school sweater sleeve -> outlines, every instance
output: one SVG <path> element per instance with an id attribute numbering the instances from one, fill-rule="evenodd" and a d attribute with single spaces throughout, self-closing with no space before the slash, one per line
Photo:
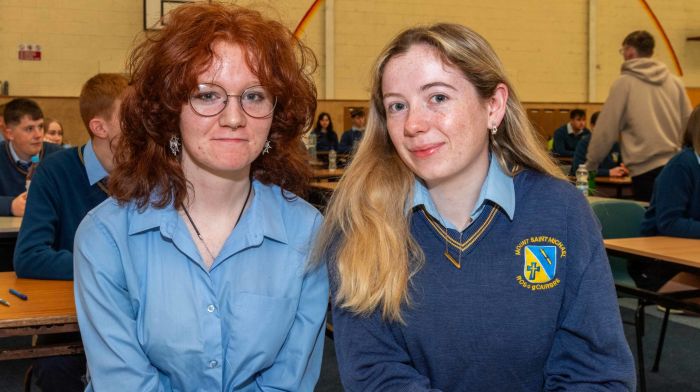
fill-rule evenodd
<path id="1" fill-rule="evenodd" d="M 25 213 L 18 236 L 14 257 L 14 266 L 17 276 L 21 278 L 42 279 L 53 279 L 68 280 L 73 279 L 73 255 L 71 251 L 66 249 L 54 250 L 54 243 L 60 223 L 59 209 L 62 208 L 58 190 L 62 184 L 56 183 L 43 165 L 39 165 L 33 177 L 30 189 L 28 193 Z"/>
<path id="2" fill-rule="evenodd" d="M 565 293 L 558 320 L 557 330 L 544 371 L 545 375 L 544 391 L 634 391 L 636 382 L 634 361 L 623 331 L 612 275 L 602 241 L 599 227 L 586 200 L 582 197 L 575 197 L 568 209 L 566 221 L 571 223 L 567 229 L 568 248 Z"/>
<path id="3" fill-rule="evenodd" d="M 602 109 L 594 131 L 591 136 L 591 139 L 586 157 L 586 166 L 589 171 L 597 169 L 611 150 L 614 143 L 618 141 L 620 137 L 620 131 L 623 127 L 626 103 L 629 92 L 629 86 L 624 79 L 618 79 L 613 83 L 608 96 Z"/>
<path id="4" fill-rule="evenodd" d="M 391 324 L 383 321 L 379 313 L 375 312 L 368 316 L 358 315 L 337 306 L 333 306 L 332 318 L 334 331 L 334 340 L 341 381 L 345 390 L 349 392 L 380 391 L 413 392 L 441 392 L 430 388 L 430 381 L 411 366 L 411 359 L 403 344 L 397 329 L 393 328 Z M 335 297 L 335 285 L 331 283 L 333 298 Z M 331 282 L 335 281 L 332 276 Z"/>
<path id="5" fill-rule="evenodd" d="M 11 206 L 12 202 L 16 196 L 13 197 L 9 196 L 0 196 L 0 216 L 13 216 L 11 212 Z"/>

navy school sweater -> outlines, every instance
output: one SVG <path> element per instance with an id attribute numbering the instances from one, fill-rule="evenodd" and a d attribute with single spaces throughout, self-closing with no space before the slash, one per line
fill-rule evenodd
<path id="1" fill-rule="evenodd" d="M 629 391 L 635 389 L 635 367 L 623 332 L 614 286 L 599 227 L 586 201 L 571 185 L 544 175 L 526 171 L 515 176 L 516 207 L 513 222 L 496 205 L 488 204 L 478 218 L 463 232 L 461 259 L 456 244 L 446 247 L 460 265 L 460 270 L 445 257 L 446 241 L 458 242 L 458 232 L 449 229 L 450 240 L 440 233 L 445 230 L 420 208 L 412 213 L 411 232 L 425 253 L 426 263 L 410 281 L 411 305 L 404 307 L 405 324 L 383 322 L 377 311 L 366 318 L 334 306 L 333 317 L 335 343 L 342 383 L 347 391 L 540 391 L 544 390 Z M 333 293 L 336 289 L 336 268 L 331 268 Z"/>
<path id="2" fill-rule="evenodd" d="M 14 255 L 14 266 L 17 276 L 21 278 L 48 279 L 73 279 L 73 245 L 75 233 L 79 224 L 88 212 L 108 197 L 98 184 L 90 185 L 85 168 L 78 155 L 78 148 L 71 148 L 54 154 L 41 163 L 33 177 L 28 195 L 26 209 L 18 237 Z"/>

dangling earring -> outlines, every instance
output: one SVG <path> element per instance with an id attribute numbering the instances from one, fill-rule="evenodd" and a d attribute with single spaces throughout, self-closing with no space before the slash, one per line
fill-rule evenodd
<path id="1" fill-rule="evenodd" d="M 268 154 L 271 148 L 271 144 L 270 140 L 266 140 L 262 153 L 263 155 Z"/>
<path id="2" fill-rule="evenodd" d="M 492 126 L 494 127 L 490 128 L 491 135 L 494 136 L 496 135 L 498 130 L 496 126 Z"/>
<path id="3" fill-rule="evenodd" d="M 169 144 L 169 148 L 173 156 L 177 156 L 179 152 L 180 148 L 180 140 L 178 136 L 174 134 L 170 137 Z"/>

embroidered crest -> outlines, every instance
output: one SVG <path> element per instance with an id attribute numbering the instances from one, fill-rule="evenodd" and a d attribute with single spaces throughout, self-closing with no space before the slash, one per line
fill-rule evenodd
<path id="1" fill-rule="evenodd" d="M 524 258 L 523 275 L 526 280 L 531 283 L 545 283 L 553 279 L 556 273 L 557 253 L 557 247 L 550 245 L 527 245 L 524 249 Z"/>

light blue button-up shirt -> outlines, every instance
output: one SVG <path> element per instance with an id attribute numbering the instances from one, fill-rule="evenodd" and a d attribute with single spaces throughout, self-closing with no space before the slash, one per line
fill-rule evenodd
<path id="1" fill-rule="evenodd" d="M 474 208 L 470 214 L 471 222 L 475 221 L 483 210 L 485 201 L 489 200 L 499 205 L 506 213 L 511 220 L 514 216 L 515 202 L 515 193 L 514 189 L 513 178 L 506 174 L 503 170 L 495 157 L 494 158 L 491 154 L 489 158 L 490 162 L 488 172 L 480 191 L 479 196 L 475 204 Z M 427 188 L 420 180 L 416 178 L 414 186 L 413 199 L 412 207 L 423 205 L 428 213 L 440 222 L 446 228 L 458 231 L 456 227 L 449 221 L 441 216 L 431 197 Z"/>
<path id="2" fill-rule="evenodd" d="M 112 198 L 107 200 L 88 214 L 77 230 L 74 255 L 76 308 L 91 377 L 89 391 L 312 391 L 319 375 L 323 349 L 325 313 L 328 301 L 328 282 L 326 266 L 309 269 L 306 260 L 323 217 L 302 199 L 287 201 L 276 186 L 266 186 L 254 180 L 252 201 L 208 271 L 205 267 L 184 221 L 172 206 L 161 209 L 148 208 L 140 213 L 132 203 L 120 208 Z"/>

